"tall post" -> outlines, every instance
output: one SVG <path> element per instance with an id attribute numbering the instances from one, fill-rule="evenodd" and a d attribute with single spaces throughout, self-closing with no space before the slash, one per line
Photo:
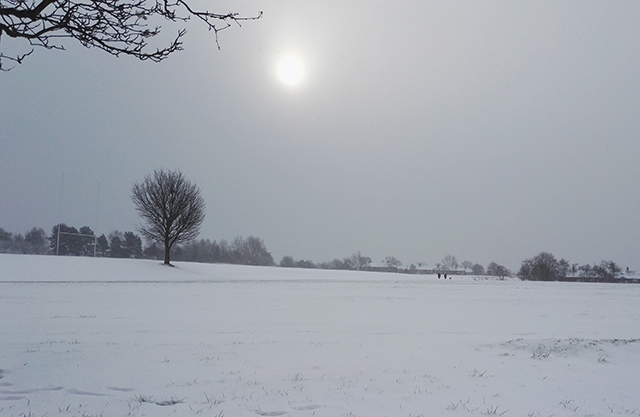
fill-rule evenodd
<path id="1" fill-rule="evenodd" d="M 56 255 L 57 257 L 59 253 L 60 235 L 60 228 L 61 224 L 59 222 L 58 227 L 57 234 L 56 251 Z"/>
<path id="2" fill-rule="evenodd" d="M 62 174 L 61 182 L 60 199 L 59 216 L 59 220 L 57 233 L 56 252 L 56 256 L 60 255 L 59 254 L 60 234 L 60 228 L 61 224 L 60 222 L 62 218 L 63 197 L 64 177 L 64 171 Z"/>
<path id="3" fill-rule="evenodd" d="M 96 222 L 95 226 L 96 230 L 94 233 L 95 234 L 94 243 L 94 258 L 96 257 L 97 249 L 97 233 L 99 221 L 99 216 L 100 196 L 100 181 L 98 181 L 97 195 L 96 214 Z"/>

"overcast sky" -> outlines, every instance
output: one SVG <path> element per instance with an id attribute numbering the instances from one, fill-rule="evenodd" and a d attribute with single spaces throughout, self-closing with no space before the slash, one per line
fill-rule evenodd
<path id="1" fill-rule="evenodd" d="M 283 255 L 319 261 L 343 258 L 359 250 L 377 262 L 391 254 L 405 263 L 437 263 L 447 254 L 482 264 L 495 261 L 517 270 L 522 260 L 545 250 L 579 264 L 613 260 L 625 267 L 640 269 L 640 3 L 636 1 L 314 1 L 282 0 L 219 4 L 225 9 L 251 14 L 263 9 L 264 18 L 220 33 L 221 52 L 216 49 L 214 36 L 195 21 L 188 22 L 185 49 L 159 64 L 112 56 L 65 41 L 67 52 L 40 50 L 0 78 L 0 227 L 18 234 L 38 225 L 49 233 L 53 224 L 88 225 L 99 234 L 134 229 L 139 220 L 130 199 L 131 184 L 158 168 L 179 169 L 202 189 L 208 212 L 199 237 L 218 240 L 253 235 L 261 237 L 278 262 Z M 297 59 L 304 69 L 303 80 L 294 86 L 283 83 L 277 75 L 277 64 L 288 56 Z M 0 48 L 11 42 L 4 36 Z"/>

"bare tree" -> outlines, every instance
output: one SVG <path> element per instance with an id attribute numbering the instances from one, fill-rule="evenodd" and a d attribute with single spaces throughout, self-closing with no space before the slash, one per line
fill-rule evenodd
<path id="1" fill-rule="evenodd" d="M 170 265 L 170 251 L 174 244 L 187 242 L 197 237 L 201 225 L 205 216 L 205 204 L 198 187 L 185 178 L 179 170 L 173 171 L 160 169 L 154 171 L 153 175 L 147 175 L 141 183 L 134 183 L 132 189 L 132 199 L 138 212 L 147 225 L 138 227 L 139 232 L 146 238 L 164 245 L 165 252 L 164 265 Z"/>
<path id="2" fill-rule="evenodd" d="M 344 264 L 349 266 L 349 269 L 361 270 L 371 264 L 371 258 L 362 255 L 360 250 L 349 257 L 344 259 Z"/>
<path id="3" fill-rule="evenodd" d="M 267 251 L 266 245 L 262 239 L 254 236 L 249 236 L 248 238 L 238 237 L 235 239 L 232 245 L 232 250 L 234 261 L 240 264 L 249 265 L 270 266 L 275 264 L 271 253 Z"/>
<path id="4" fill-rule="evenodd" d="M 496 276 L 503 280 L 506 277 L 510 277 L 512 274 L 510 270 L 504 266 L 496 263 L 497 262 L 491 262 L 487 267 L 487 274 L 494 276 Z"/>
<path id="5" fill-rule="evenodd" d="M 395 257 L 393 256 L 387 256 L 383 261 L 383 263 L 387 265 L 388 268 L 392 269 L 396 269 L 402 266 L 402 262 Z"/>
<path id="6" fill-rule="evenodd" d="M 32 47 L 29 52 L 4 54 L 0 49 L 0 69 L 6 69 L 3 65 L 3 61 L 22 63 L 23 59 L 34 51 L 33 47 L 41 47 L 47 49 L 65 49 L 57 38 L 73 38 L 86 47 L 93 47 L 101 49 L 114 56 L 130 55 L 142 60 L 161 61 L 174 52 L 182 49 L 182 39 L 186 32 L 185 28 L 179 28 L 176 35 L 165 41 L 158 41 L 159 46 L 149 43 L 152 38 L 160 34 L 162 22 L 184 22 L 193 17 L 203 22 L 215 35 L 216 45 L 218 33 L 230 26 L 232 22 L 239 24 L 243 21 L 260 19 L 262 12 L 252 17 L 244 17 L 232 12 L 224 13 L 197 10 L 191 7 L 192 0 L 0 0 L 0 45 L 4 37 L 25 40 Z"/>
<path id="7" fill-rule="evenodd" d="M 448 270 L 452 270 L 458 268 L 458 263 L 456 257 L 449 254 L 449 255 L 445 256 L 441 262 L 444 268 Z"/>

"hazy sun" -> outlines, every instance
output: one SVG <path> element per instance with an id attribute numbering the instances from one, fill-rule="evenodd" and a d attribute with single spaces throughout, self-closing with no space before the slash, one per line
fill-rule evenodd
<path id="1" fill-rule="evenodd" d="M 279 63 L 278 68 L 278 75 L 281 80 L 285 83 L 289 85 L 293 85 L 297 84 L 301 81 L 303 76 L 304 70 L 302 66 L 298 60 L 291 58 L 286 58 Z"/>

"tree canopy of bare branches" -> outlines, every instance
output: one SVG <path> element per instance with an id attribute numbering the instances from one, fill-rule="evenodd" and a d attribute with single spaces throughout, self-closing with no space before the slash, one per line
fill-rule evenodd
<path id="1" fill-rule="evenodd" d="M 174 244 L 187 242 L 197 237 L 201 225 L 205 216 L 205 204 L 199 188 L 184 177 L 180 170 L 173 171 L 161 169 L 154 171 L 153 175 L 146 176 L 142 182 L 133 184 L 132 191 L 132 199 L 138 212 L 146 224 L 138 227 L 139 232 L 146 238 L 164 245 L 165 252 L 164 265 L 170 265 L 170 251 Z"/>
<path id="2" fill-rule="evenodd" d="M 455 256 L 449 254 L 443 258 L 441 262 L 442 265 L 445 270 L 452 270 L 457 269 L 459 265 L 457 260 Z"/>
<path id="3" fill-rule="evenodd" d="M 193 18 L 200 20 L 214 33 L 216 45 L 218 33 L 227 28 L 233 23 L 239 24 L 243 21 L 260 19 L 262 12 L 250 17 L 244 17 L 235 12 L 219 13 L 194 9 L 190 4 L 190 0 L 0 0 L 0 69 L 7 69 L 6 62 L 20 63 L 38 47 L 49 49 L 64 49 L 58 38 L 73 38 L 85 46 L 99 48 L 114 56 L 130 55 L 142 60 L 161 61 L 174 52 L 182 49 L 182 39 L 186 32 L 185 28 L 178 28 L 176 35 L 167 40 L 165 44 L 156 45 L 149 42 L 161 32 L 161 22 L 184 22 Z M 25 40 L 32 47 L 26 52 L 4 53 L 2 44 L 7 42 L 8 38 Z"/>

